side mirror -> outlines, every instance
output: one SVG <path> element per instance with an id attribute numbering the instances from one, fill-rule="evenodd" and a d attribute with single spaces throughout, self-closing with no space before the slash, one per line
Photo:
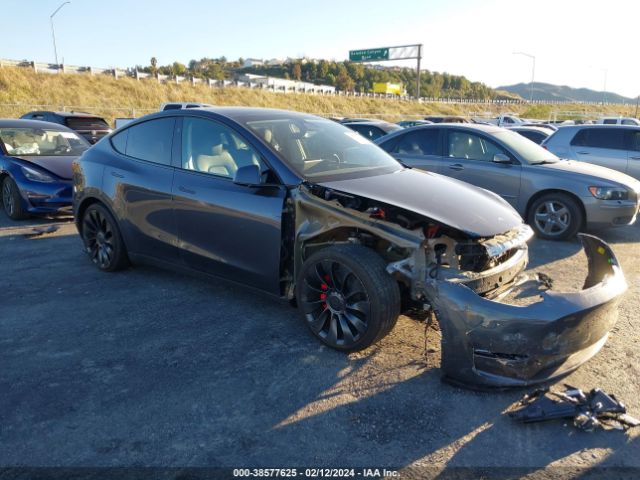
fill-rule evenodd
<path id="1" fill-rule="evenodd" d="M 496 153 L 493 158 L 493 162 L 503 164 L 510 164 L 511 160 L 509 156 L 505 154 L 501 153 Z"/>
<path id="2" fill-rule="evenodd" d="M 262 182 L 261 177 L 260 166 L 253 164 L 239 167 L 235 174 L 234 180 L 233 180 L 235 184 L 250 186 L 260 186 Z"/>

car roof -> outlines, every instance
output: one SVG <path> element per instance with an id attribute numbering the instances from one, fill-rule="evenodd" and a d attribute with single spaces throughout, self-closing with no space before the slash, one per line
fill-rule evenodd
<path id="1" fill-rule="evenodd" d="M 74 131 L 64 126 L 56 123 L 38 120 L 24 119 L 0 119 L 0 128 L 35 128 L 51 130 L 64 131 Z"/>
<path id="2" fill-rule="evenodd" d="M 625 129 L 640 130 L 640 126 L 636 125 L 607 124 L 580 124 L 576 125 L 562 125 L 557 128 L 560 130 L 567 131 L 573 129 L 591 129 L 596 128 L 603 129 L 601 128 L 614 129 Z"/>
<path id="3" fill-rule="evenodd" d="M 36 114 L 52 114 L 63 117 L 76 117 L 93 118 L 97 118 L 102 119 L 102 117 L 93 114 L 82 112 L 76 112 L 70 111 L 72 112 L 62 111 L 30 111 L 23 115 Z"/>
<path id="4" fill-rule="evenodd" d="M 551 129 L 543 127 L 533 126 L 510 126 L 505 128 L 516 131 L 526 131 L 539 132 L 547 135 L 551 135 L 550 134 Z"/>

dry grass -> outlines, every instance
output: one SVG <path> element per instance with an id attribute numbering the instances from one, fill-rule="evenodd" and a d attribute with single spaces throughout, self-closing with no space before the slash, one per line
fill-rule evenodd
<path id="1" fill-rule="evenodd" d="M 110 122 L 116 117 L 139 116 L 157 110 L 161 103 L 172 101 L 191 101 L 222 105 L 265 107 L 288 109 L 330 116 L 373 116 L 392 121 L 408 118 L 418 118 L 430 114 L 473 115 L 487 113 L 511 112 L 527 117 L 548 118 L 552 111 L 571 111 L 592 114 L 634 115 L 634 106 L 537 105 L 533 107 L 522 105 L 453 104 L 429 103 L 419 104 L 412 102 L 384 99 L 341 97 L 291 93 L 287 94 L 240 88 L 210 88 L 204 85 L 176 84 L 160 84 L 152 80 L 137 80 L 129 78 L 115 79 L 105 75 L 94 76 L 65 74 L 37 74 L 26 68 L 1 68 L 0 73 L 0 117 L 17 117 L 41 105 L 43 109 L 83 110 L 102 115 Z"/>

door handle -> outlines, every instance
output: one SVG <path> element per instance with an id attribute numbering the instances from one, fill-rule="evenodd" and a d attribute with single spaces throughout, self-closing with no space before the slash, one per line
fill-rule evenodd
<path id="1" fill-rule="evenodd" d="M 181 192 L 189 194 L 194 194 L 197 192 L 194 190 L 190 189 L 183 186 L 179 186 L 178 188 Z"/>
<path id="2" fill-rule="evenodd" d="M 450 169 L 460 171 L 460 170 L 464 170 L 464 166 L 458 163 L 459 164 L 450 164 L 449 167 Z"/>
<path id="3" fill-rule="evenodd" d="M 581 151 L 580 151 L 576 153 L 579 153 L 577 154 L 587 155 L 591 152 Z"/>
<path id="4" fill-rule="evenodd" d="M 114 171 L 111 171 L 111 175 L 114 177 L 118 178 L 122 178 L 126 177 L 124 175 Z"/>

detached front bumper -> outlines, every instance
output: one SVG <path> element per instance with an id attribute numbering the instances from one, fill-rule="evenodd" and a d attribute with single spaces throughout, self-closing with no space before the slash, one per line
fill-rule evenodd
<path id="1" fill-rule="evenodd" d="M 617 319 L 617 306 L 627 286 L 623 273 L 615 256 L 607 244 L 595 236 L 579 234 L 588 260 L 589 271 L 582 291 L 573 293 L 546 291 L 540 293 L 540 301 L 526 306 L 516 306 L 483 298 L 464 285 L 441 280 L 428 280 L 425 287 L 438 319 L 442 333 L 442 370 L 447 379 L 473 387 L 502 387 L 525 386 L 549 380 L 568 373 L 595 355 L 604 344 Z"/>

